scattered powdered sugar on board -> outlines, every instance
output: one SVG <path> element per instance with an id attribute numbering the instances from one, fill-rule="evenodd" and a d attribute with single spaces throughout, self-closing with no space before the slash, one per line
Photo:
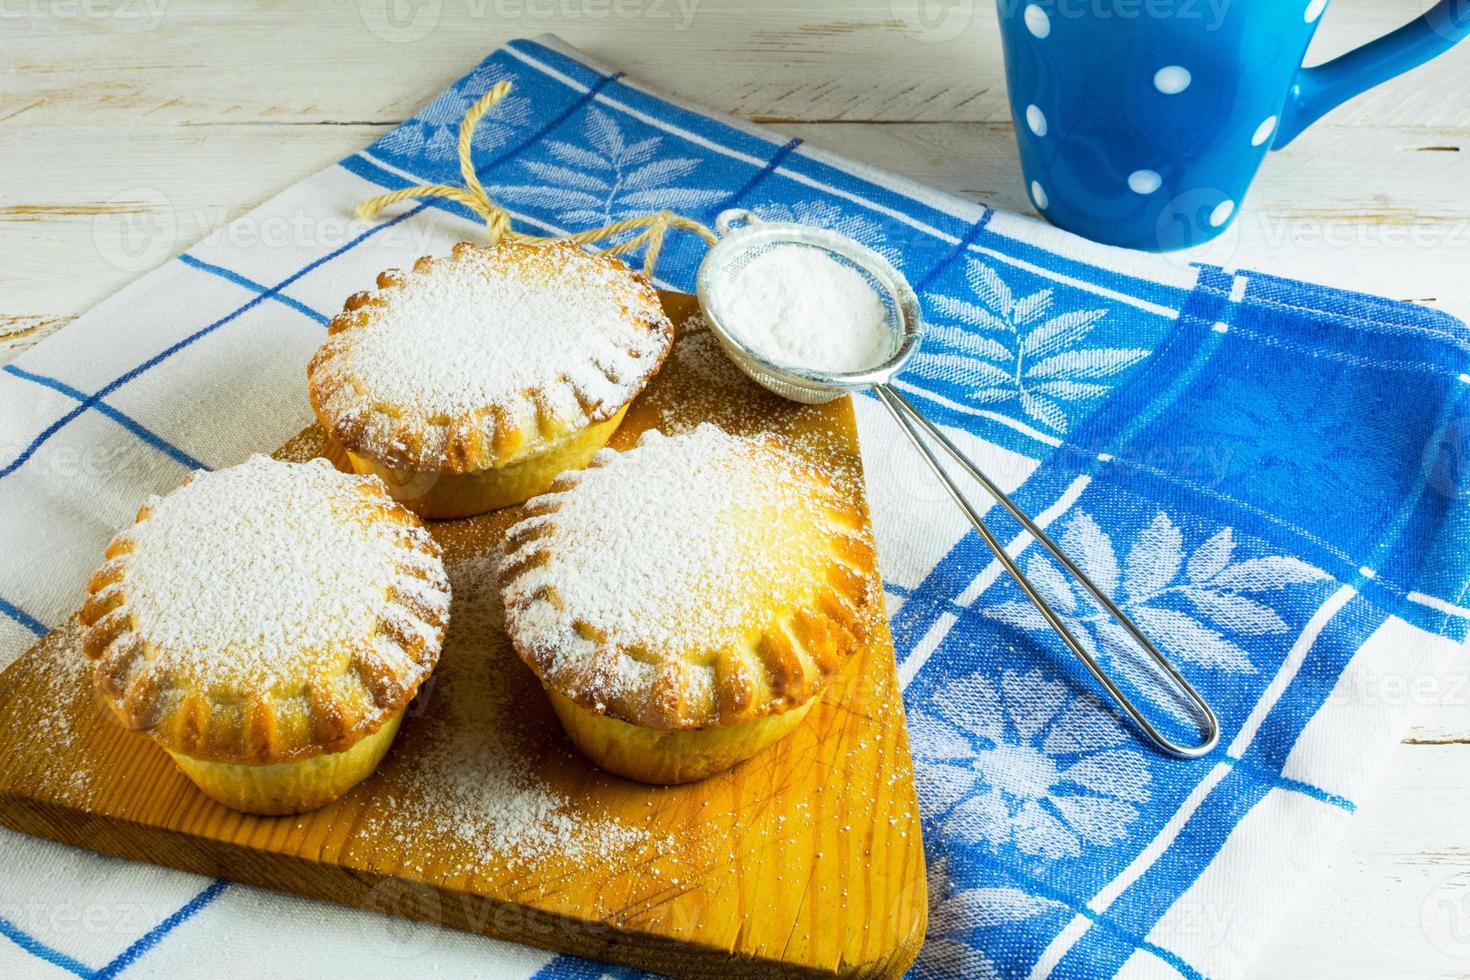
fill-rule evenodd
<path id="1" fill-rule="evenodd" d="M 641 398 L 658 417 L 660 430 L 669 435 L 685 433 L 705 423 L 712 423 L 735 435 L 776 435 L 802 458 L 820 460 L 825 475 L 849 498 L 861 498 L 864 494 L 859 456 L 850 451 L 852 433 L 813 423 L 822 411 L 782 399 L 753 382 L 730 360 L 700 314 L 686 317 L 664 368 Z"/>
<path id="2" fill-rule="evenodd" d="M 793 417 L 792 413 L 770 412 L 772 406 L 786 407 L 778 397 L 757 385 L 735 366 L 700 316 L 694 315 L 685 320 L 664 368 L 642 397 L 658 416 L 660 431 L 671 435 L 690 431 L 705 422 L 714 422 L 729 431 L 771 431 L 780 428 L 782 420 Z M 669 378 L 678 378 L 678 384 L 668 384 Z"/>
<path id="3" fill-rule="evenodd" d="M 354 630 L 364 638 L 387 609 L 390 590 L 401 588 L 432 607 L 444 608 L 448 597 L 434 585 L 436 559 L 411 547 L 428 535 L 423 529 L 366 518 L 373 502 L 362 493 L 364 478 L 337 472 L 324 459 L 297 465 L 257 455 L 242 464 L 212 473 L 201 472 L 179 489 L 149 502 L 150 517 L 121 533 L 134 547 L 124 557 L 124 595 L 138 635 L 148 643 L 159 668 L 181 685 L 206 690 L 217 684 L 236 691 L 264 692 L 296 687 L 336 662 Z M 403 569 L 408 563 L 430 571 L 426 580 L 408 574 Z M 428 629 L 415 615 L 407 620 Z"/>
<path id="4" fill-rule="evenodd" d="M 85 808 L 93 784 L 97 761 L 87 747 L 76 724 L 79 716 L 104 710 L 95 705 L 90 663 L 80 650 L 79 626 L 74 622 L 46 636 L 30 653 L 26 662 L 17 664 L 14 669 L 30 671 L 37 680 L 35 703 L 44 708 L 33 725 L 7 734 L 12 740 L 5 750 L 32 762 L 63 801 Z M 101 722 L 105 725 L 113 724 L 109 716 Z"/>
<path id="5" fill-rule="evenodd" d="M 521 731 L 520 717 L 526 709 L 519 695 L 544 698 L 503 638 L 501 609 L 495 571 L 501 558 L 498 551 L 482 551 L 447 562 L 453 591 L 450 634 L 436 672 L 410 708 L 400 739 L 413 745 L 386 773 L 384 807 L 366 820 L 370 835 L 395 835 L 405 855 L 448 842 L 453 853 L 438 852 L 472 873 L 489 865 L 527 866 L 552 858 L 610 862 L 632 850 L 658 844 L 645 829 L 632 827 L 551 787 L 539 775 L 527 743 L 545 740 L 545 731 Z M 524 682 L 519 689 L 507 684 L 507 672 L 516 671 Z"/>
<path id="6" fill-rule="evenodd" d="M 892 354 L 895 342 L 886 306 L 865 277 L 854 268 L 837 261 L 820 248 L 796 244 L 781 244 L 762 251 L 736 272 L 729 286 L 728 313 L 720 320 L 755 352 L 774 363 L 836 373 L 861 371 L 878 366 Z"/>
<path id="7" fill-rule="evenodd" d="M 685 324 L 687 332 L 681 335 L 671 352 L 671 359 L 701 386 L 718 388 L 725 400 L 738 404 L 741 399 L 729 397 L 730 393 L 760 392 L 764 396 L 777 397 L 757 386 L 729 359 L 713 333 L 705 326 L 701 318 Z M 691 421 L 684 428 L 692 428 L 698 423 Z M 689 416 L 687 410 L 682 415 Z"/>

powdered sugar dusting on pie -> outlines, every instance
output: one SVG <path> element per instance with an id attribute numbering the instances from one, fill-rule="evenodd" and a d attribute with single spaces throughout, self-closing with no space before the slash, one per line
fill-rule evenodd
<path id="1" fill-rule="evenodd" d="M 506 242 L 492 248 L 458 245 L 451 256 L 421 260 L 412 271 L 390 271 L 379 278 L 380 290 L 352 298 L 310 367 L 313 398 L 325 428 L 347 447 L 407 469 L 435 469 L 468 456 L 475 469 L 502 464 L 535 435 L 554 438 L 557 429 L 576 428 L 611 417 L 632 399 L 658 369 L 672 341 L 672 329 L 651 286 L 613 258 L 590 254 L 570 243 L 540 245 Z"/>
<path id="2" fill-rule="evenodd" d="M 378 715 L 399 708 L 433 666 L 447 623 L 449 591 L 438 548 L 420 523 L 388 498 L 379 480 L 336 472 L 325 460 L 294 464 L 256 455 L 243 464 L 213 473 L 198 472 L 175 492 L 147 501 L 136 524 L 120 533 L 109 549 L 109 560 L 93 578 L 83 619 L 89 628 L 89 652 L 98 657 L 98 679 L 136 723 L 149 726 L 188 697 L 206 698 L 215 713 L 230 712 L 233 703 L 273 702 L 281 730 L 291 729 L 291 719 L 336 699 L 331 712 L 346 727 L 371 725 Z"/>
<path id="3" fill-rule="evenodd" d="M 588 470 L 561 476 L 551 492 L 526 504 L 527 517 L 510 530 L 502 578 L 507 627 L 518 649 L 546 681 L 581 704 L 629 719 L 632 706 L 668 693 L 656 719 L 638 712 L 650 727 L 686 727 L 710 722 L 731 709 L 720 701 L 737 684 L 734 700 L 760 711 L 759 701 L 779 703 L 792 680 L 817 685 L 832 666 L 803 646 L 800 628 L 792 629 L 791 619 L 830 617 L 844 629 L 854 626 L 868 600 L 871 548 L 863 534 L 861 515 L 844 506 L 830 484 L 768 444 L 734 436 L 708 423 L 671 438 L 649 431 L 637 447 L 623 454 L 603 451 Z M 787 664 L 763 662 L 761 649 L 774 636 L 793 649 Z"/>

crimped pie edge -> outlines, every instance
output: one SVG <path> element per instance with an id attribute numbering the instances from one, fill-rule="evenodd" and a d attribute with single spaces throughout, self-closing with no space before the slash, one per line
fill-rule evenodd
<path id="1" fill-rule="evenodd" d="M 278 697 L 231 691 L 237 706 L 162 679 L 145 668 L 159 656 L 153 644 L 137 634 L 127 591 L 127 555 L 134 549 L 128 533 L 153 516 L 149 501 L 140 506 L 132 525 L 117 534 L 104 551 L 104 564 L 90 577 L 79 618 L 83 629 L 83 650 L 93 662 L 93 680 L 100 698 L 126 728 L 147 731 L 168 749 L 208 761 L 256 765 L 286 763 L 346 750 L 376 731 L 407 706 L 436 665 L 447 632 L 449 587 L 440 547 L 413 513 L 391 498 L 379 478 L 344 474 L 363 496 L 363 520 L 389 522 L 411 530 L 402 550 L 419 559 L 395 565 L 398 575 L 418 579 L 443 596 L 443 614 L 391 588 L 376 622 L 345 640 L 352 645 L 337 676 L 304 678 L 300 690 L 289 697 L 304 697 L 310 711 L 308 731 L 295 738 L 285 736 L 277 722 Z M 396 669 L 385 662 L 377 643 L 379 637 L 403 658 Z M 334 683 L 351 675 L 357 679 L 345 689 Z M 325 460 L 315 460 L 297 465 L 328 465 Z M 189 484 L 198 473 L 190 473 L 179 486 Z M 237 709 L 241 717 L 237 725 L 229 717 Z"/>
<path id="2" fill-rule="evenodd" d="M 671 659 L 652 683 L 636 690 L 619 690 L 596 681 L 616 658 L 632 657 L 621 645 L 587 639 L 580 651 L 583 668 L 573 676 L 550 677 L 551 666 L 561 652 L 551 642 L 517 628 L 510 603 L 506 608 L 505 630 L 518 654 L 544 684 L 586 709 L 646 728 L 668 731 L 692 730 L 751 721 L 788 711 L 818 697 L 867 641 L 880 596 L 876 583 L 876 555 L 861 506 L 840 497 L 821 471 L 781 450 L 774 436 L 748 440 L 776 452 L 784 464 L 813 481 L 831 503 L 825 590 L 806 606 L 781 610 L 750 644 L 741 644 L 716 659 L 716 676 L 705 697 L 695 697 L 674 673 L 695 669 L 682 660 Z M 499 583 L 502 589 L 528 567 L 517 562 L 517 549 L 541 537 L 551 525 L 540 519 L 556 512 L 558 495 L 572 488 L 586 471 L 563 473 L 547 493 L 526 502 L 521 518 L 507 530 Z M 589 469 L 607 466 L 623 454 L 606 449 L 591 460 Z M 549 601 L 545 595 L 531 596 L 526 603 Z"/>
<path id="3" fill-rule="evenodd" d="M 503 241 L 489 247 L 463 241 L 453 246 L 448 256 L 422 256 L 411 266 L 414 273 L 428 273 L 436 264 L 461 260 L 472 251 L 541 249 L 564 251 L 578 261 L 588 261 L 625 272 L 627 285 L 624 307 L 633 330 L 645 330 L 661 340 L 655 357 L 644 357 L 641 376 L 626 384 L 621 402 L 589 406 L 580 400 L 581 416 L 566 419 L 545 412 L 536 391 L 523 392 L 519 397 L 534 416 L 536 431 L 529 433 L 503 405 L 487 405 L 432 423 L 446 430 L 442 452 L 436 452 L 415 419 L 399 418 L 392 406 L 368 406 L 355 415 L 335 414 L 330 406 L 334 395 L 353 380 L 325 370 L 336 353 L 334 338 L 371 323 L 373 308 L 386 304 L 385 292 L 403 287 L 408 282 L 401 270 L 391 269 L 377 275 L 376 289 L 358 292 L 346 300 L 342 311 L 329 322 L 328 339 L 314 354 L 307 368 L 309 400 L 320 425 L 339 446 L 395 469 L 450 474 L 474 473 L 500 467 L 554 448 L 585 427 L 606 420 L 630 403 L 658 372 L 673 345 L 674 328 L 648 278 L 611 255 L 589 252 L 571 241 L 529 243 Z"/>

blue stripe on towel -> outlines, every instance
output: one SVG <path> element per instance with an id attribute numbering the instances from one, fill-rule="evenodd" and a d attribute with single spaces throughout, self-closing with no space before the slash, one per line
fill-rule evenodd
<path id="1" fill-rule="evenodd" d="M 146 373 L 160 363 L 269 299 L 274 298 L 285 288 L 326 263 L 351 250 L 361 243 L 422 211 L 428 205 L 420 204 L 401 214 L 374 226 L 340 247 L 318 258 L 223 317 L 194 332 L 115 379 L 50 425 L 31 441 L 10 463 L 0 468 L 0 479 L 9 476 L 33 456 L 36 450 L 87 409 L 94 407 L 101 399 Z"/>
<path id="2" fill-rule="evenodd" d="M 119 975 L 181 925 L 193 917 L 213 902 L 228 888 L 230 883 L 222 879 L 217 879 L 201 891 L 167 918 L 143 935 L 109 963 L 91 975 L 94 980 L 108 980 Z"/>
<path id="3" fill-rule="evenodd" d="M 79 977 L 89 978 L 93 975 L 91 970 L 73 958 L 47 945 L 21 929 L 8 919 L 0 915 L 0 933 L 24 951 L 50 964 Z"/>
<path id="4" fill-rule="evenodd" d="M 14 604 L 0 597 L 0 613 L 15 621 L 38 637 L 44 636 L 50 631 L 44 624 Z"/>
<path id="5" fill-rule="evenodd" d="M 101 414 L 115 421 L 137 437 L 190 469 L 210 469 L 206 465 L 170 443 L 126 414 L 105 402 L 98 400 L 93 406 Z M 9 364 L 0 369 L 16 377 L 24 379 L 56 391 L 84 404 L 88 401 L 89 397 L 79 390 L 56 379 L 22 369 L 13 364 Z"/>
<path id="6" fill-rule="evenodd" d="M 211 273 L 259 294 L 270 293 L 271 298 L 299 312 L 322 325 L 329 324 L 329 318 L 311 308 L 302 302 L 226 268 L 199 259 L 185 253 L 178 256 L 180 261 L 194 268 Z"/>

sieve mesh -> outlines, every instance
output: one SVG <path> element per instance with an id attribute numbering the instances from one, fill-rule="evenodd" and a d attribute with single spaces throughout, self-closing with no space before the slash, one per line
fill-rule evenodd
<path id="1" fill-rule="evenodd" d="M 917 299 L 901 274 L 884 257 L 840 233 L 790 222 L 765 222 L 744 211 L 726 211 L 715 222 L 722 239 L 712 247 L 699 268 L 697 280 L 698 301 L 710 327 L 731 360 L 756 382 L 782 397 L 804 403 L 820 403 L 885 381 L 898 372 L 917 348 L 922 332 Z M 857 272 L 882 301 L 889 338 L 886 358 L 873 368 L 856 372 L 825 372 L 802 365 L 788 364 L 771 359 L 746 342 L 731 308 L 741 270 L 772 248 L 792 245 L 818 250 L 832 260 Z"/>

